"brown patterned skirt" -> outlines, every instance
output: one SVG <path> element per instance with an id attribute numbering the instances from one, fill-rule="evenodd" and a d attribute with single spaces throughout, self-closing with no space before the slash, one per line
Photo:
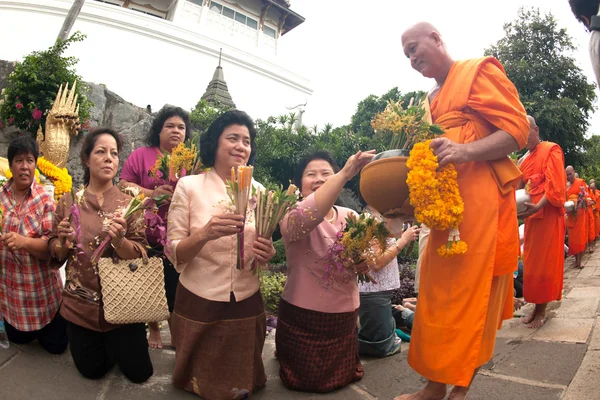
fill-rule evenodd
<path id="1" fill-rule="evenodd" d="M 265 385 L 266 377 L 262 360 L 262 352 L 266 335 L 266 320 L 263 301 L 259 291 L 250 297 L 241 301 L 220 302 L 212 301 L 199 297 L 191 292 L 179 283 L 176 293 L 174 312 L 172 318 L 174 340 L 177 344 L 175 369 L 173 375 L 173 384 L 194 393 L 206 400 L 232 400 L 245 398 L 255 390 Z"/>
<path id="2" fill-rule="evenodd" d="M 277 355 L 280 363 L 280 376 L 283 382 L 288 388 L 297 390 L 324 393 L 329 392 L 359 380 L 363 377 L 364 373 L 358 353 L 358 334 L 357 323 L 358 311 L 342 313 L 324 313 L 301 308 L 293 305 L 282 299 L 280 302 L 276 336 Z"/>

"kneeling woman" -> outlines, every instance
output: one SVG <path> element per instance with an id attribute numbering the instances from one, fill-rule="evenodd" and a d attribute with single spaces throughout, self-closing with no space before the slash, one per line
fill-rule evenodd
<path id="1" fill-rule="evenodd" d="M 83 142 L 81 153 L 81 162 L 85 169 L 84 178 L 85 189 L 79 203 L 80 226 L 71 226 L 69 218 L 73 202 L 71 194 L 67 193 L 58 201 L 54 232 L 50 237 L 49 248 L 54 262 L 58 267 L 67 260 L 65 289 L 60 313 L 68 321 L 67 330 L 71 354 L 77 369 L 87 378 L 101 378 L 116 364 L 128 379 L 135 383 L 145 382 L 153 373 L 144 324 L 112 325 L 105 320 L 101 293 L 101 285 L 96 266 L 91 264 L 90 259 L 98 244 L 110 234 L 111 246 L 104 252 L 103 257 L 115 256 L 124 260 L 138 258 L 142 249 L 148 245 L 143 223 L 136 223 L 140 215 L 135 214 L 126 220 L 118 216 L 118 212 L 128 205 L 132 197 L 121 192 L 113 182 L 117 172 L 122 141 L 119 135 L 111 129 L 99 128 L 87 134 Z"/>
<path id="2" fill-rule="evenodd" d="M 359 293 L 356 278 L 344 281 L 341 272 L 334 272 L 336 283 L 327 287 L 321 286 L 320 281 L 326 270 L 325 260 L 329 246 L 333 243 L 337 232 L 343 229 L 346 217 L 352 210 L 334 205 L 345 184 L 356 175 L 373 156 L 372 152 L 358 153 L 350 157 L 341 172 L 327 152 L 317 152 L 301 162 L 294 179 L 304 198 L 296 209 L 287 214 L 280 226 L 286 249 L 286 258 L 288 265 L 288 275 L 280 303 L 276 339 L 277 354 L 280 362 L 280 376 L 284 384 L 291 389 L 316 392 L 328 392 L 349 384 L 362 378 L 364 372 L 358 354 L 357 322 L 359 303 Z M 363 267 L 358 272 L 366 272 L 367 268 Z"/>
<path id="3" fill-rule="evenodd" d="M 200 149 L 203 164 L 211 169 L 206 174 L 187 176 L 180 179 L 174 193 L 169 213 L 166 254 L 181 274 L 176 294 L 172 323 L 173 338 L 177 344 L 175 370 L 173 376 L 173 383 L 207 400 L 242 399 L 267 383 L 261 356 L 266 334 L 266 317 L 257 274 L 248 269 L 240 270 L 236 269 L 237 251 L 237 234 L 243 228 L 245 239 L 245 266 L 250 267 L 253 258 L 262 263 L 267 263 L 275 254 L 271 240 L 256 237 L 253 219 L 231 213 L 225 181 L 231 177 L 231 169 L 252 162 L 255 151 L 254 141 L 256 134 L 253 121 L 246 113 L 236 110 L 225 113 L 214 121 L 200 140 Z"/>

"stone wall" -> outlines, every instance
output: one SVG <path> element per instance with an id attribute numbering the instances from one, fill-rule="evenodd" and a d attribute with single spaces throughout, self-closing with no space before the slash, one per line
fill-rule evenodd
<path id="1" fill-rule="evenodd" d="M 120 155 L 120 168 L 133 149 L 143 145 L 144 139 L 150 128 L 153 118 L 146 110 L 129 103 L 102 85 L 87 83 L 90 88 L 89 98 L 94 105 L 90 112 L 90 123 L 92 128 L 100 126 L 113 128 L 123 136 L 124 147 Z M 79 156 L 83 134 L 82 133 L 72 138 L 69 159 L 67 167 L 73 179 L 75 187 L 79 187 L 82 183 L 83 177 L 83 168 Z M 0 129 L 0 157 L 6 157 L 9 143 L 18 133 L 15 128 Z M 5 86 L 6 78 L 13 68 L 13 62 L 0 61 L 0 92 Z"/>

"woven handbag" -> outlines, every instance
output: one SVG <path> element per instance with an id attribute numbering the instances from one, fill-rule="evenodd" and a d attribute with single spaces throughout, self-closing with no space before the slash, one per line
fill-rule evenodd
<path id="1" fill-rule="evenodd" d="M 121 260 L 117 258 L 100 258 L 98 265 L 98 271 L 100 278 L 105 318 L 107 322 L 114 324 L 126 324 L 164 321 L 169 318 L 169 314 L 164 285 L 164 279 L 163 260 L 159 257 L 148 258 L 146 250 L 136 243 L 136 247 L 140 250 L 142 257 L 130 260 Z"/>

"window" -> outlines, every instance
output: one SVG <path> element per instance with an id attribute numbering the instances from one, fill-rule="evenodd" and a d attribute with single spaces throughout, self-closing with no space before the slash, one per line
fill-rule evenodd
<path id="1" fill-rule="evenodd" d="M 199 6 L 202 6 L 203 4 L 203 0 L 187 0 L 190 2 Z"/>
<path id="2" fill-rule="evenodd" d="M 237 22 L 256 30 L 258 29 L 258 22 L 254 19 L 221 4 L 211 1 L 209 7 L 210 10 L 216 13 L 235 20 Z M 202 0 L 187 0 L 200 5 L 202 4 Z"/>
<path id="3" fill-rule="evenodd" d="M 264 34 L 275 39 L 276 37 L 276 31 L 273 29 L 265 25 L 263 28 Z"/>

